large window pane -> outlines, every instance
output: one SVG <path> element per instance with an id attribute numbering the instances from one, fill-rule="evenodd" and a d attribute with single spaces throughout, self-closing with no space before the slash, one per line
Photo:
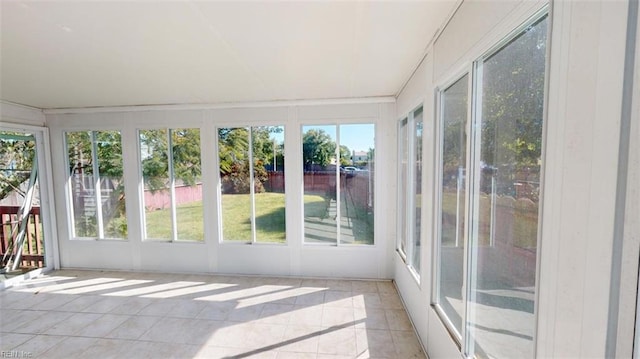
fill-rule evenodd
<path id="1" fill-rule="evenodd" d="M 126 208 L 125 203 L 123 173 L 122 146 L 121 135 L 119 131 L 96 131 L 95 133 L 100 187 L 101 187 L 100 199 L 102 203 L 102 218 L 104 229 L 104 236 L 107 238 L 127 238 Z"/>
<path id="2" fill-rule="evenodd" d="M 340 239 L 341 243 L 358 244 L 374 244 L 374 215 L 373 210 L 375 126 L 370 124 L 339 125 L 340 159 Z"/>
<path id="3" fill-rule="evenodd" d="M 547 21 L 545 17 L 479 64 L 478 73 L 482 75 L 477 91 L 481 92 L 481 117 L 477 119 L 475 139 L 480 141 L 480 153 L 475 155 L 474 170 L 472 233 L 470 238 L 472 275 L 469 286 L 470 316 L 471 353 L 479 357 L 524 358 L 533 356 L 535 323 L 534 309 L 535 303 L 536 259 L 543 115 Z"/>
<path id="4" fill-rule="evenodd" d="M 146 238 L 171 240 L 173 237 L 172 215 L 171 210 L 171 194 L 170 187 L 168 130 L 164 129 L 156 130 L 140 130 L 139 134 L 140 140 L 140 154 L 142 169 L 142 173 L 144 188 L 144 199 L 143 197 L 146 229 Z"/>
<path id="5" fill-rule="evenodd" d="M 459 337 L 462 332 L 462 321 L 464 309 L 463 301 L 464 233 L 466 146 L 466 134 L 468 103 L 468 74 L 460 79 L 441 93 L 441 133 L 441 157 L 440 170 L 441 174 L 439 195 L 440 199 L 439 210 L 440 222 L 439 239 L 437 248 L 439 260 L 437 274 L 437 304 L 450 323 Z"/>
<path id="6" fill-rule="evenodd" d="M 412 249 L 412 258 L 410 258 L 410 263 L 417 273 L 420 273 L 421 249 L 421 217 L 422 195 L 422 150 L 423 116 L 423 109 L 420 108 L 414 112 L 413 117 L 415 131 L 414 132 L 414 151 L 415 161 L 413 162 L 414 170 L 413 176 L 414 204 L 414 213 L 413 234 L 411 243 Z"/>
<path id="7" fill-rule="evenodd" d="M 337 193 L 337 167 L 336 144 L 337 126 L 303 126 L 302 132 L 303 150 L 304 196 L 304 242 L 309 243 L 337 243 Z"/>
<path id="8" fill-rule="evenodd" d="M 220 175 L 222 187 L 222 199 L 223 241 L 278 243 L 286 243 L 285 228 L 284 146 L 284 126 L 257 126 L 255 127 L 223 128 L 218 129 L 218 142 L 220 161 Z"/>
<path id="9" fill-rule="evenodd" d="M 70 186 L 73 216 L 73 229 L 74 237 L 98 237 L 97 212 L 95 206 L 95 201 L 93 161 L 91 132 L 70 132 L 66 133 L 66 140 L 69 163 Z"/>
<path id="10" fill-rule="evenodd" d="M 200 129 L 171 129 L 172 142 L 172 146 L 174 182 L 174 193 L 176 210 L 177 240 L 193 240 L 200 241 L 204 240 L 203 225 L 203 213 L 201 163 Z"/>
<path id="11" fill-rule="evenodd" d="M 418 280 L 420 275 L 421 236 L 422 176 L 422 142 L 423 120 L 423 109 L 420 107 L 398 122 L 398 178 L 397 221 L 397 249 Z"/>
<path id="12" fill-rule="evenodd" d="M 145 210 L 146 238 L 152 239 L 200 241 L 204 240 L 201 169 L 200 129 L 173 129 L 139 130 L 142 172 L 144 187 L 144 196 L 143 201 Z"/>
<path id="13" fill-rule="evenodd" d="M 253 242 L 251 217 L 253 212 L 250 166 L 249 128 L 243 127 L 239 128 L 218 128 L 218 146 L 220 162 L 220 169 L 222 196 L 222 217 L 223 241 Z"/>
<path id="14" fill-rule="evenodd" d="M 302 133 L 303 148 L 305 239 L 305 243 L 354 244 L 374 244 L 373 207 L 374 199 L 373 194 L 374 184 L 375 126 L 371 124 L 351 124 L 345 125 L 303 126 Z"/>
<path id="15" fill-rule="evenodd" d="M 284 157 L 284 126 L 263 126 L 261 127 L 252 127 L 253 165 L 255 188 L 255 226 L 257 242 L 268 242 L 285 243 L 285 200 Z"/>
<path id="16" fill-rule="evenodd" d="M 73 217 L 73 232 L 75 237 L 88 237 L 121 239 L 127 237 L 127 227 L 124 191 L 121 135 L 119 131 L 85 131 L 81 132 L 69 132 L 65 133 L 68 154 L 70 174 L 70 183 Z"/>

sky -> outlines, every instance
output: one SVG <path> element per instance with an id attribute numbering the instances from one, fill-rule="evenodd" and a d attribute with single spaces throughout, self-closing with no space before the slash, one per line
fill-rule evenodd
<path id="1" fill-rule="evenodd" d="M 370 148 L 375 148 L 375 126 L 372 124 L 350 124 L 348 125 L 339 125 L 340 133 L 340 144 L 348 147 L 352 151 L 366 151 Z M 303 132 L 313 128 L 324 130 L 327 133 L 334 139 L 336 138 L 336 125 L 330 125 L 328 126 L 303 126 Z"/>

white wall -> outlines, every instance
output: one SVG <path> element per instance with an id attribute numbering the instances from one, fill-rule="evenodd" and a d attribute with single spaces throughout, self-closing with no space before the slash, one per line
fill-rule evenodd
<path id="1" fill-rule="evenodd" d="M 554 2 L 551 19 L 551 50 L 549 68 L 550 73 L 544 182 L 543 209 L 540 253 L 537 346 L 537 357 L 605 357 L 614 216 L 620 113 L 621 109 L 627 2 L 590 1 L 586 2 Z M 472 62 L 543 6 L 543 2 L 467 1 L 463 2 L 434 44 L 422 65 L 398 97 L 396 120 L 404 116 L 421 100 L 425 100 L 425 131 L 434 130 L 433 89 L 453 79 L 470 66 Z M 433 179 L 425 179 L 423 194 L 423 222 L 422 284 L 418 285 L 399 255 L 394 256 L 396 282 L 419 335 L 431 358 L 460 357 L 460 351 L 430 307 L 433 259 L 434 217 L 433 193 L 435 189 Z M 424 135 L 425 158 L 435 173 L 433 136 Z M 637 220 L 629 220 L 631 234 L 625 234 L 630 241 L 637 241 Z M 628 261 L 635 262 L 636 273 L 627 280 L 637 281 L 637 249 Z M 637 178 L 637 152 L 630 179 Z M 634 333 L 627 331 L 619 334 L 631 338 Z M 637 201 L 631 208 L 637 219 Z M 637 188 L 630 194 L 637 198 Z"/>
<path id="2" fill-rule="evenodd" d="M 616 192 L 626 31 L 627 2 L 592 1 L 588 2 L 556 2 L 553 9 L 546 152 L 547 163 L 545 167 L 540 272 L 538 342 L 538 355 L 542 357 L 604 357 L 606 341 Z"/>
<path id="3" fill-rule="evenodd" d="M 626 174 L 626 183 L 618 187 L 618 202 L 616 206 L 617 224 L 623 221 L 622 228 L 618 228 L 620 237 L 614 248 L 614 259 L 618 261 L 613 263 L 612 272 L 613 289 L 611 299 L 613 308 L 618 307 L 617 318 L 615 309 L 609 312 L 614 315 L 610 320 L 609 331 L 613 325 L 616 330 L 611 332 L 609 336 L 610 351 L 606 354 L 611 357 L 622 358 L 632 358 L 634 346 L 634 337 L 630 334 L 636 332 L 636 340 L 640 340 L 640 336 L 636 322 L 638 287 L 638 281 L 640 249 L 640 42 L 637 31 L 638 19 L 638 13 L 629 15 L 632 22 L 634 17 L 636 26 L 635 41 L 635 54 L 631 47 L 633 43 L 632 30 L 628 40 L 627 56 L 628 60 L 625 76 L 626 91 L 624 95 L 623 112 L 621 133 L 619 173 Z M 639 353 L 639 342 L 636 342 L 636 358 Z M 635 64 L 631 59 L 635 55 Z"/>
<path id="4" fill-rule="evenodd" d="M 302 182 L 301 125 L 307 124 L 354 123 L 376 123 L 376 165 L 378 169 L 392 168 L 395 152 L 395 130 L 392 119 L 395 112 L 394 102 L 384 100 L 329 104 L 320 102 L 280 105 L 253 105 L 219 108 L 180 106 L 88 110 L 50 111 L 47 115 L 54 155 L 56 207 L 59 214 L 59 238 L 61 266 L 71 268 L 99 268 L 162 271 L 236 273 L 250 274 L 321 276 L 358 278 L 391 278 L 392 270 L 389 243 L 393 243 L 393 219 L 385 209 L 388 203 L 394 203 L 393 191 L 387 190 L 393 186 L 393 174 L 380 170 L 376 172 L 375 244 L 371 246 L 341 247 L 302 245 Z M 215 126 L 259 125 L 285 125 L 286 202 L 287 245 L 221 243 L 219 239 L 218 211 L 217 168 L 218 157 L 214 148 Z M 139 184 L 137 129 L 150 126 L 189 127 L 201 127 L 202 148 L 205 239 L 203 243 L 173 243 L 142 240 L 140 201 L 137 191 Z M 118 129 L 122 131 L 128 234 L 128 240 L 78 240 L 70 238 L 66 185 L 67 177 L 64 160 L 63 133 L 68 130 Z"/>

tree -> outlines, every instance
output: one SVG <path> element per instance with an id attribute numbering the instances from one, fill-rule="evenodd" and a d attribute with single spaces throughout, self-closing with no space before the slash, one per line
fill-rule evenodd
<path id="1" fill-rule="evenodd" d="M 218 131 L 218 147 L 220 166 L 220 171 L 223 176 L 233 172 L 233 164 L 237 162 L 241 162 L 246 160 L 248 156 L 249 140 L 247 128 L 220 128 Z"/>
<path id="2" fill-rule="evenodd" d="M 274 143 L 270 134 L 282 132 L 282 127 L 276 126 L 257 126 L 259 127 L 222 128 L 218 129 L 218 142 L 220 161 L 220 172 L 222 180 L 223 192 L 228 193 L 249 193 L 251 188 L 250 163 L 250 159 L 253 163 L 254 193 L 260 193 L 265 191 L 264 184 L 268 179 L 268 174 L 264 165 L 273 163 Z M 251 160 L 249 152 L 249 135 L 251 131 Z"/>
<path id="3" fill-rule="evenodd" d="M 305 168 L 309 168 L 313 163 L 324 167 L 331 163 L 331 159 L 335 159 L 336 144 L 333 140 L 330 135 L 321 129 L 309 129 L 303 136 L 303 161 Z"/>
<path id="4" fill-rule="evenodd" d="M 142 169 L 146 187 L 153 191 L 162 190 L 168 188 L 169 174 L 169 149 L 167 130 L 163 129 L 161 130 L 144 130 L 140 131 L 140 137 L 142 157 Z M 200 129 L 171 129 L 173 171 L 174 179 L 178 180 L 187 185 L 194 186 L 201 176 L 201 168 Z"/>
<path id="5" fill-rule="evenodd" d="M 345 166 L 352 165 L 351 156 L 351 152 L 349 148 L 345 145 L 340 145 L 340 164 L 341 166 Z"/>
<path id="6" fill-rule="evenodd" d="M 488 175 L 494 176 L 497 180 L 499 193 L 513 195 L 515 191 L 515 182 L 519 176 L 538 175 L 539 163 L 541 157 L 545 75 L 547 27 L 548 19 L 546 18 L 532 25 L 507 45 L 486 60 L 483 65 L 481 143 L 481 159 Z M 538 182 L 540 179 L 526 178 L 530 182 Z"/>
<path id="7" fill-rule="evenodd" d="M 140 130 L 141 164 L 145 188 L 154 191 L 164 189 L 168 187 L 168 143 L 166 130 Z"/>
<path id="8" fill-rule="evenodd" d="M 200 129 L 176 129 L 172 131 L 173 161 L 175 178 L 181 180 L 184 185 L 193 186 L 200 180 L 202 171 L 201 166 Z"/>
<path id="9" fill-rule="evenodd" d="M 24 195 L 23 191 L 19 186 L 29 179 L 35 154 L 35 141 L 19 139 L 25 135 L 18 133 L 13 133 L 3 132 L 0 138 L 0 163 L 2 163 L 0 170 L 0 199 L 6 198 L 11 192 L 16 192 Z"/>
<path id="10" fill-rule="evenodd" d="M 501 162 L 514 160 L 523 165 L 537 164 L 541 153 L 541 141 L 544 93 L 544 80 L 545 70 L 547 21 L 543 20 L 536 24 L 532 25 L 506 47 L 489 58 L 484 65 L 482 122 L 483 152 L 487 161 Z"/>

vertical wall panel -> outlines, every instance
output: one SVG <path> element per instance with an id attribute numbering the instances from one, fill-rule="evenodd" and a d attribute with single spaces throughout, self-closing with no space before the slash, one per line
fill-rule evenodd
<path id="1" fill-rule="evenodd" d="M 423 179 L 432 177 L 431 164 L 428 159 L 433 158 L 433 119 L 431 115 L 433 110 L 432 91 L 428 90 L 432 81 L 433 58 L 429 53 L 397 99 L 397 119 L 405 116 L 423 103 L 424 124 L 423 131 L 423 158 L 428 162 L 423 164 Z M 395 261 L 394 276 L 396 284 L 402 295 L 405 306 L 411 315 L 412 321 L 424 345 L 427 346 L 429 319 L 427 308 L 429 307 L 430 270 L 431 263 L 429 254 L 426 260 L 422 262 L 420 275 L 422 284 L 418 284 L 404 262 L 394 250 L 393 255 Z M 424 205 L 430 191 L 423 188 L 422 223 L 421 248 L 427 250 L 430 254 L 431 242 L 431 204 Z"/>
<path id="2" fill-rule="evenodd" d="M 544 188 L 538 340 L 538 357 L 604 357 L 614 216 L 620 111 L 622 99 L 622 86 L 626 23 L 626 4 L 622 2 L 593 1 L 589 2 L 554 2 L 547 128 L 546 168 Z"/>
<path id="3" fill-rule="evenodd" d="M 630 110 L 629 118 L 622 118 L 623 122 L 628 120 L 629 132 L 621 131 L 620 138 L 628 136 L 626 153 L 621 153 L 621 158 L 627 155 L 627 164 L 620 163 L 621 169 L 626 168 L 627 175 L 626 182 L 626 188 L 617 188 L 625 198 L 625 205 L 624 209 L 617 207 L 618 215 L 623 215 L 622 249 L 620 267 L 619 298 L 618 304 L 616 341 L 614 343 L 616 358 L 632 358 L 634 346 L 634 325 L 636 329 L 640 323 L 636 323 L 636 310 L 638 291 L 638 271 L 640 252 L 640 43 L 637 29 L 638 21 L 637 12 L 634 19 L 630 13 L 630 21 L 635 21 L 636 30 L 635 39 L 630 37 L 627 42 L 627 57 L 634 55 L 631 51 L 631 43 L 635 40 L 635 61 L 633 65 L 633 78 L 630 74 L 631 68 L 626 68 L 625 81 L 630 81 L 631 89 L 630 93 L 625 93 L 629 102 Z M 621 143 L 621 150 L 625 151 L 625 145 Z M 640 349 L 636 346 L 636 356 Z M 636 336 L 640 336 L 640 333 L 636 332 Z M 636 2 L 636 11 L 639 6 Z"/>

